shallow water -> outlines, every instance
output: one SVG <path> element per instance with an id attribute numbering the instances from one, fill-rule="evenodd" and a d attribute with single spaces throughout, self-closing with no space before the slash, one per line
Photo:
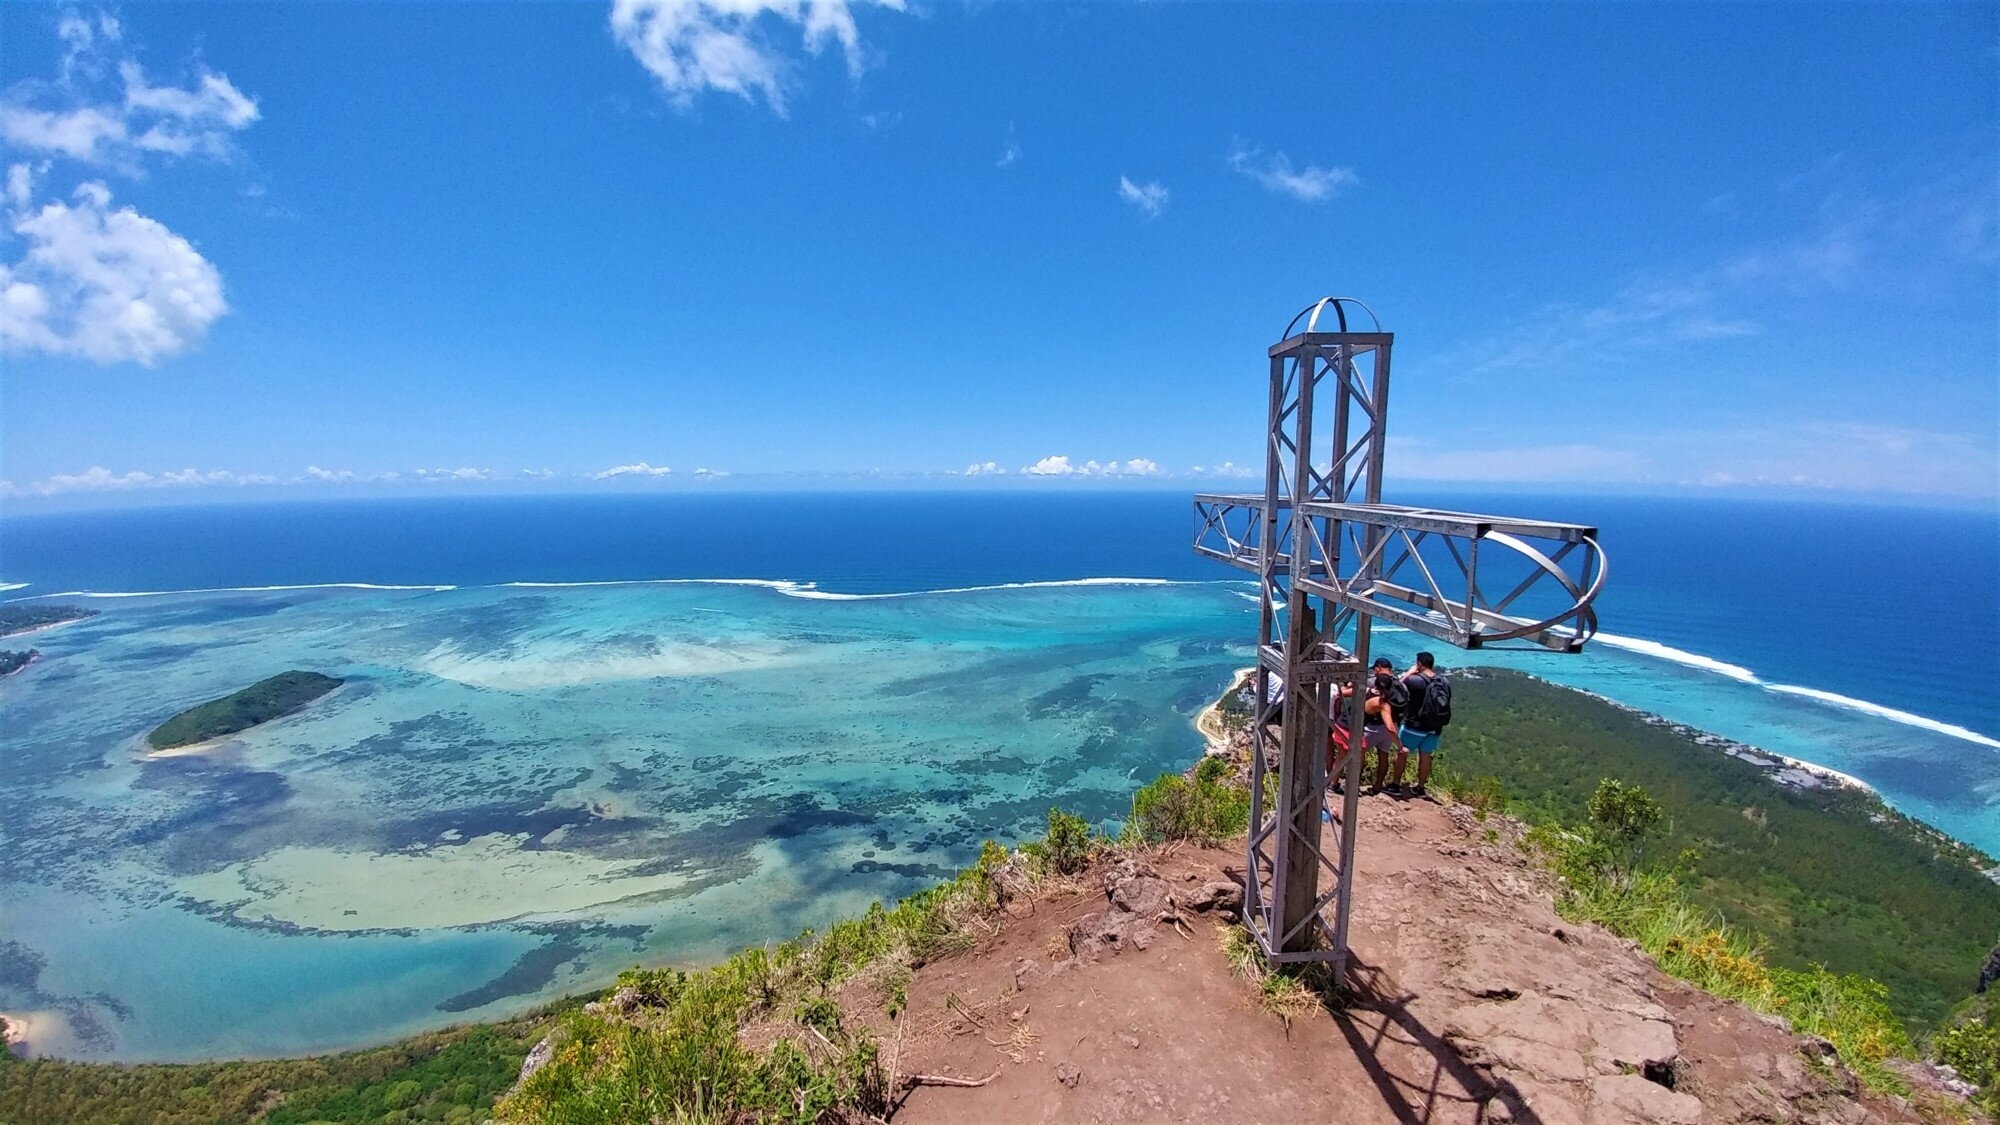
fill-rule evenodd
<path id="1" fill-rule="evenodd" d="M 649 585 L 423 591 L 307 590 L 102 600 L 103 616 L 36 636 L 47 659 L 0 686 L 9 719 L 0 877 L 6 888 L 0 1010 L 37 1012 L 35 1049 L 70 1056 L 166 1059 L 327 1049 L 512 1009 L 593 983 L 638 960 L 695 963 L 917 890 L 971 861 L 985 837 L 1022 838 L 1058 803 L 1097 821 L 1120 814 L 1138 781 L 1185 763 L 1200 745 L 1188 721 L 1247 656 L 1244 604 L 1204 586 L 1054 587 L 840 601 L 727 583 Z M 309 709 L 194 756 L 147 758 L 138 751 L 145 731 L 181 708 L 295 666 L 348 678 Z"/>
<path id="2" fill-rule="evenodd" d="M 982 839 L 1032 835 L 1052 804 L 1103 822 L 1121 816 L 1138 784 L 1189 762 L 1201 743 L 1188 721 L 1249 657 L 1256 604 L 1240 583 L 1051 584 L 863 598 L 779 583 L 662 583 L 421 589 L 296 589 L 92 599 L 103 615 L 35 636 L 47 659 L 0 683 L 8 765 L 0 787 L 0 1011 L 33 1013 L 38 1053 L 146 1060 L 282 1054 L 351 1046 L 464 1019 L 495 1016 L 602 982 L 632 962 L 698 964 L 916 890 L 972 861 Z M 1477 654 L 1700 727 L 1863 777 L 1904 809 L 1990 850 L 2000 850 L 2000 750 L 1708 670 L 1602 645 L 1584 656 Z M 302 712 L 190 757 L 146 758 L 143 734 L 179 709 L 295 666 L 347 677 L 342 688 Z M 1418 638 L 1385 630 L 1377 647 L 1405 660 Z"/>

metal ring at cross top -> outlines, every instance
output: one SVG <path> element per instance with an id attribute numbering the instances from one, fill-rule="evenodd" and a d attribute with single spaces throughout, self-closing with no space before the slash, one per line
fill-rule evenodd
<path id="1" fill-rule="evenodd" d="M 1381 331 L 1380 319 L 1366 304 L 1355 298 L 1328 296 L 1307 307 L 1294 317 L 1281 336 L 1281 340 L 1290 338 L 1302 318 L 1307 321 L 1306 332 L 1313 332 L 1322 313 L 1329 308 L 1333 309 L 1340 333 L 1349 331 L 1345 306 L 1351 305 L 1367 313 L 1377 332 Z"/>

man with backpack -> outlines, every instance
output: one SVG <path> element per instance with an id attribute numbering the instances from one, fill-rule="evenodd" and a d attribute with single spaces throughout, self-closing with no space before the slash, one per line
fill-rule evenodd
<path id="1" fill-rule="evenodd" d="M 1449 679 L 1435 670 L 1433 653 L 1419 651 L 1412 666 L 1398 683 L 1405 701 L 1396 710 L 1403 720 L 1391 791 L 1400 790 L 1409 750 L 1418 753 L 1418 772 L 1411 796 L 1424 796 L 1441 734 L 1451 720 L 1452 686 Z"/>

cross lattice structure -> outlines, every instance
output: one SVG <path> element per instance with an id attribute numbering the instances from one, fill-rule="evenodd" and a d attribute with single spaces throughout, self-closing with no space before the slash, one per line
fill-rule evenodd
<path id="1" fill-rule="evenodd" d="M 1264 488 L 1261 495 L 1198 494 L 1194 550 L 1258 575 L 1259 626 L 1252 703 L 1251 818 L 1245 872 L 1244 921 L 1272 962 L 1328 961 L 1341 973 L 1347 965 L 1370 649 L 1375 623 L 1439 639 L 1460 648 L 1529 647 L 1577 653 L 1597 631 L 1594 604 L 1608 572 L 1595 527 L 1384 504 L 1382 494 L 1393 335 L 1356 299 L 1328 297 L 1302 310 L 1270 349 Z M 1340 814 L 1327 816 L 1328 767 L 1337 741 L 1347 743 Z M 1372 331 L 1350 331 L 1349 312 L 1366 314 Z M 1323 823 L 1334 834 L 1331 852 L 1323 846 Z"/>

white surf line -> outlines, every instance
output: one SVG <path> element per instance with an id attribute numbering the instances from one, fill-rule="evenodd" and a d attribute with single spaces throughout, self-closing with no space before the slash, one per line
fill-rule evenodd
<path id="1" fill-rule="evenodd" d="M 1870 702 L 1808 687 L 1783 684 L 1764 684 L 1767 691 L 1808 698 L 1826 704 L 1855 710 L 1893 721 L 1929 730 L 1991 748 L 2000 749 L 2000 741 L 1968 728 Z"/>
<path id="2" fill-rule="evenodd" d="M 687 584 L 732 585 L 767 588 L 784 591 L 813 587 L 814 583 L 800 583 L 789 580 L 742 578 L 669 578 L 665 579 L 624 579 L 559 582 L 549 581 L 514 581 L 496 584 L 486 588 L 576 588 L 645 585 L 674 585 Z"/>
<path id="3" fill-rule="evenodd" d="M 14 582 L 12 583 L 0 583 L 0 593 L 21 589 L 26 587 L 31 584 L 27 582 Z"/>
<path id="4" fill-rule="evenodd" d="M 873 600 L 918 597 L 923 596 L 988 592 L 1006 590 L 1072 587 L 1196 585 L 1213 584 L 1195 580 L 1177 580 L 1141 577 L 1091 577 L 1065 580 L 1049 580 L 896 592 L 857 594 L 821 590 L 812 584 L 800 584 L 779 591 L 790 596 L 818 600 Z"/>
<path id="5" fill-rule="evenodd" d="M 2000 749 L 2000 740 L 1962 726 L 1945 722 L 1910 712 L 1816 688 L 1766 682 L 1747 668 L 1649 640 L 1599 633 L 1595 639 L 1611 646 L 1714 673 L 1770 692 L 1808 699 L 1822 704 L 1861 712 L 1879 718 L 1945 735 L 1994 749 Z M 1807 763 L 1821 769 L 1829 768 Z"/>
<path id="6" fill-rule="evenodd" d="M 1653 641 L 1599 632 L 1594 638 L 1596 642 L 1716 673 L 1747 684 L 1758 684 L 1762 682 L 1749 669 Z"/>

